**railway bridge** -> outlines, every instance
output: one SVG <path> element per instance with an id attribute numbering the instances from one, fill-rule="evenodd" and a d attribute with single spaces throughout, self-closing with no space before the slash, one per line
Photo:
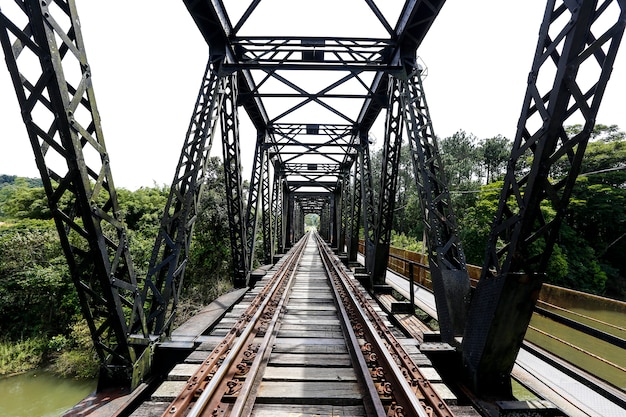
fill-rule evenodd
<path id="1" fill-rule="evenodd" d="M 232 278 L 237 289 L 257 288 L 253 265 L 258 240 L 270 275 L 282 278 L 265 282 L 259 288 L 273 289 L 281 279 L 299 281 L 289 272 L 305 270 L 304 276 L 320 274 L 322 263 L 329 279 L 349 274 L 330 260 L 334 251 L 350 266 L 359 260 L 359 230 L 364 231 L 363 269 L 357 270 L 361 288 L 347 286 L 341 291 L 322 282 L 299 283 L 313 292 L 306 299 L 336 291 L 363 295 L 387 292 L 386 274 L 402 141 L 409 148 L 425 224 L 428 268 L 431 279 L 439 331 L 432 335 L 445 357 L 445 375 L 451 386 L 473 400 L 471 415 L 567 415 L 566 407 L 516 401 L 512 393 L 511 377 L 626 24 L 625 0 L 548 0 L 508 165 L 480 276 L 475 288 L 471 286 L 422 80 L 426 70 L 417 57 L 424 38 L 446 2 L 444 0 L 408 0 L 391 6 L 387 2 L 364 0 L 357 3 L 369 13 L 373 36 L 332 36 L 333 30 L 300 17 L 302 33 L 281 32 L 280 23 L 268 9 L 269 0 L 251 0 L 246 8 L 224 0 L 183 0 L 210 50 L 205 73 L 185 137 L 147 274 L 139 277 L 128 249 L 75 0 L 5 0 L 0 2 L 0 39 L 22 115 L 74 283 L 101 363 L 100 393 L 115 387 L 144 388 L 162 369 L 158 354 L 172 344 L 173 328 L 195 220 L 204 185 L 205 166 L 215 140 L 219 140 L 223 160 L 232 253 Z M 334 316 L 328 322 L 329 329 L 341 328 L 353 372 L 341 371 L 344 377 L 359 384 L 364 415 L 453 415 L 444 398 L 428 402 L 435 393 L 416 389 L 430 384 L 421 376 L 411 373 L 420 366 L 398 360 L 409 353 L 390 353 L 380 347 L 402 344 L 393 340 L 381 341 L 385 321 L 360 345 L 362 333 L 378 320 L 364 310 L 367 300 L 352 309 L 369 318 L 363 324 L 335 324 Z M 247 196 L 243 190 L 239 112 L 244 111 L 256 130 L 254 156 Z M 260 329 L 252 324 L 227 333 L 223 343 L 218 343 L 204 363 L 226 360 L 250 331 L 251 345 Z M 383 157 L 380 178 L 373 178 L 370 158 L 371 127 L 380 120 L 384 123 Z M 251 406 L 246 399 L 259 384 L 252 379 L 229 393 L 236 414 L 250 413 Z M 319 237 L 304 238 L 304 215 L 320 215 Z M 235 371 L 208 370 L 198 398 L 218 384 L 217 374 Z M 262 360 L 271 360 L 262 350 L 253 353 L 249 368 L 263 367 Z M 333 304 L 339 317 L 349 301 L 340 293 Z M 613 404 L 624 406 L 624 394 L 608 388 Z M 368 371 L 367 362 L 392 356 L 388 363 Z M 544 203 L 554 207 L 555 217 L 546 219 L 540 209 Z M 567 132 L 563 126 L 576 122 L 583 126 L 580 133 Z M 263 19 L 258 33 L 249 29 L 251 20 Z M 269 295 L 248 300 L 259 309 Z M 360 415 L 353 410 L 309 412 Z M 276 319 L 260 327 L 271 336 Z M 323 308 L 309 313 L 325 323 Z M 209 415 L 221 415 L 223 408 L 210 405 Z M 558 179 L 550 177 L 557 163 L 562 174 Z M 288 252 L 299 264 L 291 264 L 281 256 Z M 311 254 L 313 238 L 319 247 L 319 255 Z M 369 374 L 382 373 L 377 387 Z M 176 413 L 188 406 L 172 406 L 167 413 Z M 201 415 L 204 411 L 194 407 L 189 415 Z M 246 317 L 253 317 L 261 310 L 250 310 Z"/>

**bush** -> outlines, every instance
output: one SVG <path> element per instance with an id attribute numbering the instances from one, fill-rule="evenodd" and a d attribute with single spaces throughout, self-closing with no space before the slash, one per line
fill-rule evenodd
<path id="1" fill-rule="evenodd" d="M 8 375 L 27 371 L 39 367 L 43 362 L 44 355 L 47 345 L 46 338 L 40 337 L 15 341 L 7 341 L 9 340 L 0 341 L 0 375 Z"/>

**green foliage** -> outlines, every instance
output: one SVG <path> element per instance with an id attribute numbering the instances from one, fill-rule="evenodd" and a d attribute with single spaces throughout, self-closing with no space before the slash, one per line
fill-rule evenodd
<path id="1" fill-rule="evenodd" d="M 510 155 L 512 143 L 506 138 L 498 134 L 498 136 L 481 140 L 478 152 L 482 159 L 482 163 L 485 169 L 485 183 L 487 184 L 495 180 L 503 174 L 506 163 Z"/>
<path id="2" fill-rule="evenodd" d="M 423 248 L 422 241 L 418 241 L 415 237 L 408 236 L 403 233 L 399 234 L 392 230 L 391 241 L 391 246 L 402 249 L 415 252 L 422 252 Z"/>
<path id="3" fill-rule="evenodd" d="M 231 262 L 229 226 L 224 183 L 221 178 L 223 170 L 221 161 L 216 157 L 212 157 L 207 165 L 206 182 L 205 189 L 200 204 L 200 208 L 194 231 L 189 262 L 185 273 L 184 298 L 200 304 L 207 304 L 232 287 L 230 278 L 231 272 Z"/>
<path id="4" fill-rule="evenodd" d="M 464 215 L 458 218 L 460 232 L 460 236 L 467 262 L 471 264 L 482 266 L 485 255 L 485 249 L 494 217 L 496 213 L 501 189 L 503 185 L 503 181 L 498 181 L 487 185 L 480 188 L 479 196 L 475 204 L 467 209 Z"/>
<path id="5" fill-rule="evenodd" d="M 319 215 L 310 213 L 305 216 L 305 224 L 308 228 L 312 228 L 319 229 L 319 225 L 320 219 Z"/>
<path id="6" fill-rule="evenodd" d="M 9 375 L 34 369 L 42 365 L 45 351 L 46 351 L 47 343 L 45 337 L 38 337 L 15 341 L 7 340 L 0 340 L 0 375 Z"/>
<path id="7" fill-rule="evenodd" d="M 138 275 L 146 275 L 148 268 L 153 246 L 160 226 L 160 221 L 168 198 L 169 190 L 165 187 L 155 186 L 151 188 L 142 187 L 135 191 L 131 191 L 124 189 L 118 190 L 118 197 L 122 216 L 127 227 L 130 245 L 130 250 L 134 265 Z"/>
<path id="8" fill-rule="evenodd" d="M 56 229 L 52 221 L 36 220 L 24 220 L 11 225 L 0 226 L 0 278 L 0 332 L 11 339 L 18 339 L 45 332 L 58 333 L 78 311 L 78 304 L 74 288 L 69 277 L 67 263 L 61 250 Z"/>
<path id="9" fill-rule="evenodd" d="M 58 335 L 52 338 L 48 345 L 54 358 L 50 367 L 51 371 L 58 375 L 65 377 L 84 378 L 96 378 L 99 368 L 99 362 L 92 343 L 88 327 L 84 319 L 79 319 L 71 327 L 70 335 L 67 337 L 63 335 Z"/>

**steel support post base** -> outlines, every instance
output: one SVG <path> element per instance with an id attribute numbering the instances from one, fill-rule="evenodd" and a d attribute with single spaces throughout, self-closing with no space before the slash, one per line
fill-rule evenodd
<path id="1" fill-rule="evenodd" d="M 459 270 L 439 269 L 431 268 L 431 277 L 437 306 L 438 316 L 442 340 L 451 345 L 455 345 L 455 337 L 462 336 L 464 332 L 468 313 L 470 294 L 471 287 L 465 270 Z"/>
<path id="2" fill-rule="evenodd" d="M 495 277 L 488 277 L 481 279 L 472 297 L 465 334 L 462 343 L 463 364 L 468 385 L 477 396 L 484 398 L 512 399 L 510 374 L 522 343 L 536 303 L 545 274 L 509 273 Z"/>
<path id="3" fill-rule="evenodd" d="M 233 279 L 233 284 L 234 288 L 244 288 L 249 286 L 250 284 L 250 274 L 241 273 L 241 270 L 240 273 L 236 273 Z"/>

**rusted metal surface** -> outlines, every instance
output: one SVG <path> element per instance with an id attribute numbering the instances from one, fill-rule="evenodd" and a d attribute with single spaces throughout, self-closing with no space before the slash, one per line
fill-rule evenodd
<path id="1" fill-rule="evenodd" d="M 348 277 L 343 268 L 335 262 L 331 262 L 333 256 L 327 247 L 320 242 L 320 251 L 328 262 L 330 276 L 341 287 L 342 302 L 351 312 L 353 319 L 359 321 L 353 324 L 358 336 L 363 338 L 366 342 L 362 347 L 363 354 L 373 371 L 372 376 L 378 388 L 379 395 L 389 403 L 388 410 L 388 416 L 403 415 L 451 417 L 453 413 L 423 375 L 400 343 L 391 332 L 352 279 Z"/>
<path id="2" fill-rule="evenodd" d="M 258 333 L 264 324 L 261 320 L 261 316 L 265 314 L 265 308 L 273 302 L 272 295 L 280 285 L 284 285 L 289 274 L 295 266 L 294 259 L 290 262 L 283 262 L 279 270 L 275 275 L 271 284 L 266 285 L 219 345 L 214 349 L 198 370 L 188 381 L 186 388 L 170 405 L 162 416 L 176 417 L 186 415 L 199 415 L 212 393 L 218 389 L 218 383 L 223 388 L 224 384 L 231 393 L 237 389 L 237 385 L 228 384 L 234 375 L 233 371 L 229 372 L 230 364 L 241 364 L 239 370 L 243 371 L 254 355 L 255 346 L 250 342 Z M 205 401 L 202 407 L 194 405 L 199 400 Z M 187 414 L 191 405 L 193 414 Z M 242 350 L 244 346 L 248 346 L 246 350 Z"/>

